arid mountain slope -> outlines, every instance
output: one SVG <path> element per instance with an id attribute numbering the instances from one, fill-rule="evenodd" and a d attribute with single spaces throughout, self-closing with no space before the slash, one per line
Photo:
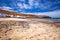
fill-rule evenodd
<path id="1" fill-rule="evenodd" d="M 22 16 L 26 18 L 51 18 L 51 17 L 43 15 L 37 15 L 27 14 L 23 14 L 21 13 L 8 11 L 4 10 L 0 10 L 0 13 L 5 14 L 16 16 Z"/>

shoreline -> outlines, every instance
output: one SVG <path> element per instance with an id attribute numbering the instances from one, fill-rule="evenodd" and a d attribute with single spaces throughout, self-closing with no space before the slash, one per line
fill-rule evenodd
<path id="1" fill-rule="evenodd" d="M 0 18 L 0 21 L 27 21 L 38 22 L 47 23 L 56 24 L 60 24 L 60 20 L 39 20 L 35 19 L 37 20 L 32 19 L 28 19 L 16 18 Z"/>

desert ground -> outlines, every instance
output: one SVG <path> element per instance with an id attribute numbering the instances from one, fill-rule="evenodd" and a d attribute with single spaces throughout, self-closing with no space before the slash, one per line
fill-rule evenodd
<path id="1" fill-rule="evenodd" d="M 37 20 L 25 19 L 11 18 L 0 18 L 0 40 L 60 40 L 60 23 L 57 23 L 56 21 L 56 23 L 52 21 L 41 21 Z"/>

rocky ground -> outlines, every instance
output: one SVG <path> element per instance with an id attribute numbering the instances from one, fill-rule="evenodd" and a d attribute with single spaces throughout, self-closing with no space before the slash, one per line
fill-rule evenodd
<path id="1" fill-rule="evenodd" d="M 17 20 L 12 20 L 14 19 L 11 20 L 7 19 L 9 20 L 1 19 L 0 20 L 0 40 L 60 40 L 60 25 L 58 25 L 55 23 L 51 23 L 38 21 L 34 20 L 36 21 L 26 21 L 22 20 L 24 21 L 20 20 L 19 21 Z"/>

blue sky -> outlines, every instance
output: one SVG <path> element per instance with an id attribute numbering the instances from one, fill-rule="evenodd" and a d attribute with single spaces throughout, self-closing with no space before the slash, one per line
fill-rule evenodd
<path id="1" fill-rule="evenodd" d="M 54 18 L 56 16 L 57 17 L 57 16 L 60 17 L 59 15 L 60 15 L 60 12 L 59 13 L 56 13 L 57 11 L 60 11 L 60 0 L 0 0 L 0 9 L 2 9 L 2 10 L 16 11 L 17 12 L 27 13 L 27 14 L 37 14 L 38 13 L 38 14 L 41 14 L 42 13 L 43 15 L 47 15 L 48 14 L 49 16 L 52 16 L 54 14 Z M 54 14 L 55 12 L 56 14 Z M 49 14 L 49 13 L 51 13 Z M 55 11 L 56 11 L 56 12 Z M 48 13 L 47 12 L 48 12 Z M 50 15 L 51 14 L 51 15 Z M 57 15 L 56 15 L 57 14 Z"/>

